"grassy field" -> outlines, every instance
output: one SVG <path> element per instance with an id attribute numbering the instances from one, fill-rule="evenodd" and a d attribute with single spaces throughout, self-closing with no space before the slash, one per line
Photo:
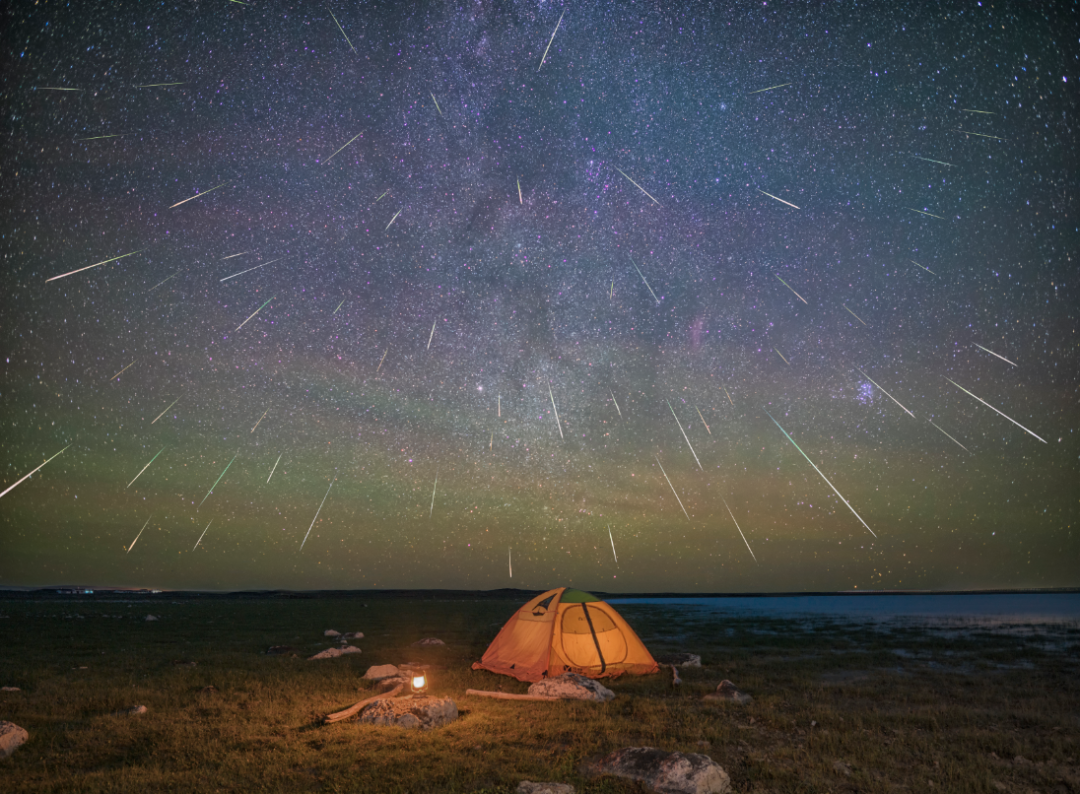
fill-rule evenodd
<path id="1" fill-rule="evenodd" d="M 683 685 L 675 690 L 669 673 L 606 682 L 618 695 L 608 704 L 510 702 L 465 697 L 466 688 L 525 692 L 526 684 L 469 668 L 524 598 L 436 600 L 384 597 L 196 597 L 162 596 L 8 597 L 0 601 L 0 685 L 21 687 L 21 692 L 0 692 L 0 716 L 29 730 L 31 740 L 0 765 L 0 792 L 510 792 L 523 779 L 570 782 L 581 792 L 640 792 L 644 788 L 618 779 L 582 777 L 583 762 L 618 748 L 641 745 L 708 754 L 728 771 L 735 791 L 806 792 L 1080 792 L 1080 626 L 1057 624 L 1036 629 L 719 615 L 685 608 L 627 605 L 619 608 L 655 655 L 686 650 L 703 656 L 703 669 L 682 671 Z M 446 728 L 424 733 L 344 723 L 321 727 L 318 716 L 346 707 L 375 689 L 359 678 L 369 665 L 406 662 L 433 664 L 430 694 L 455 698 L 462 717 Z M 305 658 L 335 644 L 322 636 L 326 628 L 365 632 L 361 654 L 317 662 Z M 747 707 L 700 700 L 725 677 L 755 698 Z M 442 638 L 445 648 L 411 648 L 423 637 Z M 266 655 L 276 644 L 293 646 L 297 656 Z M 137 704 L 149 707 L 140 717 L 116 714 Z"/>

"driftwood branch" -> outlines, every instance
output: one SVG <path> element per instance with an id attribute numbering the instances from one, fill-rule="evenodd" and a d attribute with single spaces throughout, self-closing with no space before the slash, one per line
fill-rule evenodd
<path id="1" fill-rule="evenodd" d="M 482 690 L 468 689 L 466 695 L 509 700 L 542 701 L 556 701 L 561 700 L 561 698 L 550 696 L 508 693 Z"/>
<path id="2" fill-rule="evenodd" d="M 326 715 L 323 719 L 324 724 L 334 723 L 348 718 L 356 714 L 367 705 L 377 700 L 392 698 L 398 694 L 403 688 L 404 684 L 399 684 L 393 689 L 383 693 L 360 701 L 346 709 L 332 714 Z"/>

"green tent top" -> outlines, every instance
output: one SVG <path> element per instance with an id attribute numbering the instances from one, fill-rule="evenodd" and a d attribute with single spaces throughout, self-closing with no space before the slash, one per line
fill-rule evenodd
<path id="1" fill-rule="evenodd" d="M 585 603 L 598 602 L 601 600 L 590 594 L 580 590 L 567 588 L 560 599 L 561 603 Z"/>

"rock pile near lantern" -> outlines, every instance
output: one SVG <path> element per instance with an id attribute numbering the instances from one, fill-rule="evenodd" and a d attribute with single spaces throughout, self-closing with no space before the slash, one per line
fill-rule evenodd
<path id="1" fill-rule="evenodd" d="M 28 731 L 13 723 L 5 721 L 0 721 L 0 759 L 8 757 L 20 746 L 28 740 L 29 736 Z"/>
<path id="2" fill-rule="evenodd" d="M 595 702 L 605 702 L 614 698 L 615 693 L 598 682 L 575 673 L 566 673 L 556 677 L 542 680 L 531 685 L 528 690 L 528 694 L 533 695 L 590 701 Z"/>
<path id="3" fill-rule="evenodd" d="M 454 701 L 448 698 L 421 697 L 413 698 L 381 699 L 363 709 L 359 718 L 360 722 L 383 726 L 391 726 L 412 729 L 428 730 L 444 726 L 458 719 L 458 710 Z"/>

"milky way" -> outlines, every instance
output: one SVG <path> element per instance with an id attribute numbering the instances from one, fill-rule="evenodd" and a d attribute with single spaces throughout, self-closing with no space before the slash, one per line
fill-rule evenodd
<path id="1" fill-rule="evenodd" d="M 2 306 L 0 585 L 71 583 L 179 588 L 580 587 L 612 591 L 748 591 L 1080 585 L 1077 298 L 1076 87 L 1080 76 L 1075 9 L 1024 3 L 957 3 L 937 6 L 644 3 L 220 3 L 8 4 L 3 23 Z"/>

